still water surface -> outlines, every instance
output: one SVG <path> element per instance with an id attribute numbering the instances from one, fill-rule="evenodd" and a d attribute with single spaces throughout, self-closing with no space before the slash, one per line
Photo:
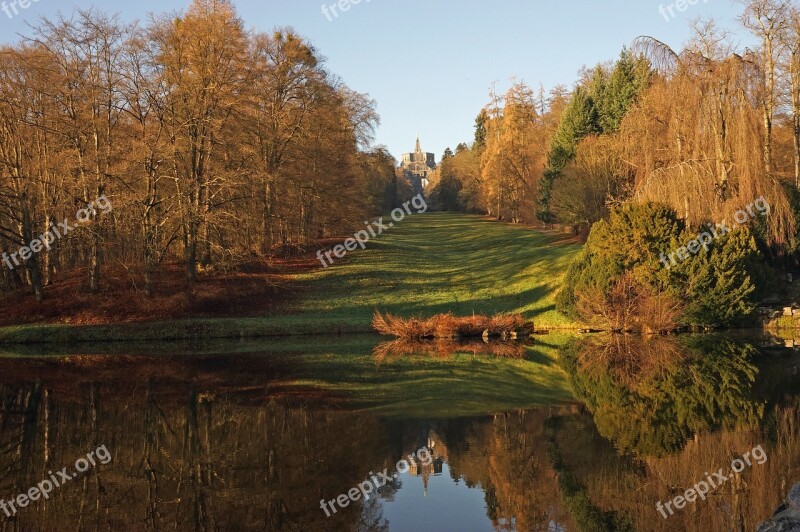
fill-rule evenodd
<path id="1" fill-rule="evenodd" d="M 800 357 L 794 350 L 764 347 L 763 339 L 719 337 L 644 340 L 600 337 L 576 341 L 554 335 L 541 337 L 527 350 L 465 348 L 463 354 L 447 354 L 444 349 L 388 349 L 372 337 L 361 338 L 85 348 L 83 352 L 7 351 L 0 358 L 0 498 L 7 501 L 23 493 L 102 445 L 114 459 L 67 483 L 8 517 L 0 510 L 2 530 L 387 530 L 391 531 L 752 530 L 773 512 L 790 487 L 800 480 Z M 701 500 L 664 519 L 655 506 L 678 495 L 758 445 L 769 459 L 747 468 Z M 351 502 L 328 517 L 320 506 L 386 469 L 393 480 L 366 501 Z M 422 448 L 430 458 L 395 476 L 397 462 Z"/>

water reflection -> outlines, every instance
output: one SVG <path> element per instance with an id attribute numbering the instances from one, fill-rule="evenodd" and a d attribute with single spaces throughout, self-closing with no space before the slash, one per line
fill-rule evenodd
<path id="1" fill-rule="evenodd" d="M 756 397 L 753 390 L 758 373 L 756 348 L 721 337 L 690 337 L 676 338 L 615 335 L 597 337 L 575 342 L 563 351 L 562 362 L 578 399 L 590 409 L 600 433 L 615 442 L 620 451 L 659 456 L 681 450 L 687 441 L 698 432 L 715 428 L 755 428 L 764 416 L 765 399 Z"/>
<path id="2" fill-rule="evenodd" d="M 592 414 L 593 428 L 617 449 L 599 471 L 585 473 L 589 499 L 600 508 L 610 508 L 629 516 L 636 530 L 751 530 L 770 515 L 785 493 L 800 477 L 800 435 L 798 431 L 797 352 L 755 349 L 752 344 L 721 336 L 689 336 L 677 338 L 616 336 L 596 337 L 573 342 L 565 348 L 561 359 L 577 397 Z M 731 480 L 708 498 L 665 520 L 655 511 L 654 502 L 671 500 L 720 467 L 728 472 L 731 461 L 760 444 L 769 449 L 769 461 L 732 476 Z M 556 422 L 573 437 L 561 418 Z"/>
<path id="3" fill-rule="evenodd" d="M 380 363 L 387 361 L 392 361 L 403 356 L 433 356 L 449 360 L 455 353 L 468 354 L 475 356 L 491 356 L 504 358 L 523 359 L 526 355 L 530 345 L 519 341 L 462 341 L 446 339 L 422 340 L 399 339 L 380 343 L 373 351 L 376 361 Z"/>
<path id="4" fill-rule="evenodd" d="M 438 521 L 447 530 L 487 530 L 514 522 L 528 527 L 526 519 L 569 521 L 559 510 L 558 495 L 552 485 L 540 490 L 555 477 L 548 471 L 543 446 L 531 438 L 546 415 L 542 412 L 447 420 L 414 420 L 382 419 L 375 415 L 285 404 L 282 400 L 255 402 L 251 395 L 214 392 L 191 385 L 162 387 L 156 377 L 128 389 L 108 383 L 80 383 L 74 388 L 63 382 L 51 388 L 42 381 L 0 385 L 0 403 L 3 413 L 0 464 L 4 471 L 0 492 L 8 499 L 36 484 L 50 470 L 60 469 L 99 444 L 106 444 L 115 459 L 81 482 L 56 491 L 48 502 L 24 508 L 14 519 L 21 529 L 79 528 L 219 530 L 428 530 Z M 352 505 L 327 518 L 320 508 L 320 499 L 333 499 L 365 479 L 370 471 L 381 471 L 419 448 L 421 440 L 435 450 L 431 466 L 416 466 L 380 491 L 380 499 Z M 508 457 L 526 466 L 517 471 Z"/>
<path id="5" fill-rule="evenodd" d="M 598 339 L 568 345 L 562 362 L 580 403 L 554 398 L 549 406 L 509 409 L 509 405 L 547 396 L 540 391 L 508 401 L 509 391 L 537 383 L 520 379 L 520 372 L 542 373 L 551 368 L 539 348 L 549 343 L 546 337 L 521 360 L 452 358 L 445 361 L 409 354 L 378 367 L 373 356 L 374 343 L 347 347 L 352 354 L 330 353 L 330 347 L 304 346 L 279 354 L 236 348 L 236 353 L 182 355 L 83 355 L 0 359 L 0 498 L 10 499 L 100 445 L 107 445 L 114 461 L 9 518 L 0 515 L 6 529 L 225 530 L 521 530 L 751 530 L 771 513 L 790 486 L 800 479 L 800 413 L 794 355 L 757 353 L 751 346 L 725 338 L 602 342 Z M 763 445 L 769 457 L 768 463 L 747 470 L 703 504 L 663 521 L 654 506 L 756 445 Z M 432 451 L 430 464 L 417 464 L 380 489 L 379 497 L 351 504 L 327 518 L 319 501 L 335 499 L 377 471 L 393 470 L 398 461 L 424 447 Z M 484 407 L 478 415 L 472 402 L 457 401 L 462 389 L 475 388 Z"/>

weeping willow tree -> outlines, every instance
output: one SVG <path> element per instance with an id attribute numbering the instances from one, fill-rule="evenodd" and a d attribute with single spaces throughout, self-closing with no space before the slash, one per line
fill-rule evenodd
<path id="1" fill-rule="evenodd" d="M 763 196 L 772 207 L 764 235 L 770 245 L 794 245 L 795 219 L 782 185 L 774 175 L 765 172 L 762 156 L 766 137 L 760 109 L 763 98 L 763 70 L 756 55 L 749 52 L 742 55 L 734 53 L 725 35 L 717 31 L 712 21 L 695 25 L 696 36 L 683 51 L 677 52 L 658 40 L 641 36 L 634 44 L 634 52 L 647 59 L 657 71 L 650 87 L 643 95 L 638 106 L 627 114 L 620 127 L 620 143 L 625 159 L 635 170 L 635 200 L 666 203 L 694 226 L 713 221 L 732 220 L 733 214 Z"/>

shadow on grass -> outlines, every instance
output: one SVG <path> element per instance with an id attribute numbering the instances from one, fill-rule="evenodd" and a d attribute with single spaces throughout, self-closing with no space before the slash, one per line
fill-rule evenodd
<path id="1" fill-rule="evenodd" d="M 257 318 L 200 319 L 141 324 L 80 327 L 65 325 L 32 325 L 0 329 L 0 343 L 62 343 L 128 341 L 156 341 L 203 338 L 244 338 L 286 336 L 310 334 L 348 334 L 369 332 L 373 311 L 378 310 L 404 316 L 426 316 L 450 312 L 462 316 L 473 314 L 520 313 L 534 321 L 537 328 L 574 327 L 573 323 L 555 311 L 555 296 L 568 265 L 581 246 L 564 242 L 564 238 L 492 221 L 482 217 L 443 213 L 412 216 L 387 233 L 372 241 L 366 250 L 350 253 L 346 262 L 323 270 L 293 276 L 292 280 L 301 284 L 303 297 L 291 303 L 283 314 Z"/>

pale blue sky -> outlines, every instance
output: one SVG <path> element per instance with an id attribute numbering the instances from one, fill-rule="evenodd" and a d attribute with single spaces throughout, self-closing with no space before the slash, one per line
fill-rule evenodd
<path id="1" fill-rule="evenodd" d="M 669 6 L 673 0 L 573 0 L 545 2 L 538 0 L 364 0 L 330 21 L 322 12 L 322 4 L 333 5 L 335 0 L 233 0 L 248 27 L 265 31 L 278 26 L 291 26 L 311 40 L 328 61 L 328 67 L 356 91 L 368 93 L 377 101 L 382 121 L 376 143 L 385 144 L 398 159 L 401 152 L 413 150 L 416 133 L 420 134 L 424 150 L 435 152 L 439 160 L 444 148 L 472 138 L 473 119 L 487 101 L 491 85 L 496 81 L 499 92 L 508 87 L 514 77 L 537 87 L 540 82 L 548 89 L 557 84 L 573 85 L 580 67 L 616 58 L 622 47 L 641 34 L 654 36 L 674 47 L 680 47 L 689 37 L 688 19 L 700 16 L 717 18 L 722 25 L 742 35 L 742 42 L 749 42 L 734 20 L 743 8 L 732 0 L 700 0 L 668 22 L 659 11 L 659 5 Z M 26 25 L 39 17 L 71 12 L 75 6 L 86 7 L 97 5 L 106 10 L 120 13 L 124 19 L 146 19 L 147 13 L 185 9 L 190 0 L 142 0 L 118 2 L 83 0 L 40 0 L 10 19 L 0 10 L 0 42 L 16 41 L 15 34 L 26 31 Z"/>

